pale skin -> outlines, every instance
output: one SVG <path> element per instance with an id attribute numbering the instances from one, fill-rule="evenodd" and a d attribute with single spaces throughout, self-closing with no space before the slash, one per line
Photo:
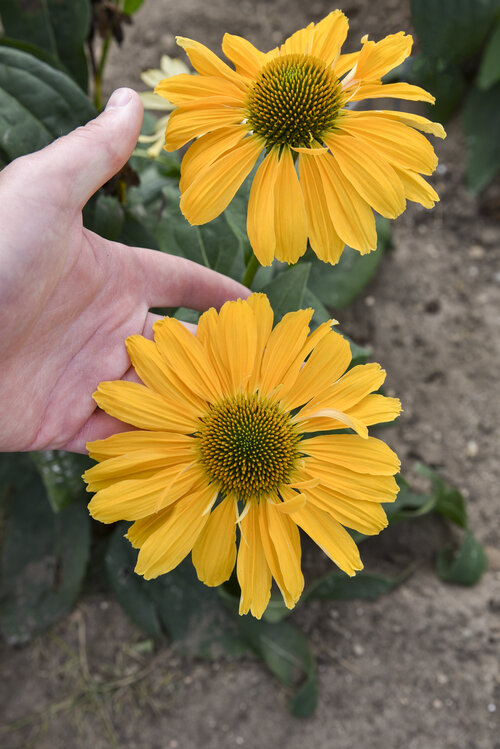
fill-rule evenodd
<path id="1" fill-rule="evenodd" d="M 138 333 L 152 339 L 152 325 L 157 318 L 149 308 L 185 306 L 200 310 L 213 306 L 218 308 L 227 300 L 247 296 L 248 291 L 233 280 L 178 257 L 108 241 L 82 227 L 82 208 L 91 196 L 125 164 L 135 146 L 142 119 L 142 104 L 133 90 L 119 89 L 111 98 L 106 111 L 95 120 L 36 153 L 17 159 L 0 173 L 0 425 L 0 451 L 59 449 L 85 453 L 85 443 L 130 428 L 98 410 L 91 396 L 100 381 L 135 378 L 124 344 L 126 337 Z"/>

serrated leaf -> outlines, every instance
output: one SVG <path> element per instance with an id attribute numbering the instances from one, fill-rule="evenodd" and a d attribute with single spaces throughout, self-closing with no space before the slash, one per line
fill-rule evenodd
<path id="1" fill-rule="evenodd" d="M 288 688 L 297 688 L 297 682 L 302 681 L 298 689 L 288 703 L 289 710 L 297 717 L 308 717 L 314 713 L 317 702 L 316 664 L 308 641 L 304 635 L 289 622 L 272 623 L 255 619 L 249 615 L 239 617 L 239 628 L 254 653 L 263 659 L 270 671 Z"/>
<path id="2" fill-rule="evenodd" d="M 481 90 L 485 90 L 489 88 L 500 81 L 500 20 L 496 25 L 491 36 L 488 41 L 487 45 L 482 57 L 478 76 L 477 85 Z"/>
<path id="3" fill-rule="evenodd" d="M 311 260 L 311 270 L 308 285 L 311 290 L 324 306 L 335 311 L 343 308 L 354 300 L 373 277 L 380 262 L 383 252 L 387 247 L 390 241 L 390 233 L 387 220 L 377 220 L 378 244 L 376 251 L 363 255 L 353 249 L 346 247 L 337 265 L 332 266 L 319 261 L 309 252 L 307 257 Z"/>
<path id="4" fill-rule="evenodd" d="M 95 116 L 95 111 L 88 99 L 78 86 L 65 74 L 27 53 L 12 47 L 0 46 L 0 115 L 1 149 L 7 159 L 11 160 L 44 147 L 58 137 L 85 123 Z"/>
<path id="5" fill-rule="evenodd" d="M 481 47 L 487 35 L 498 9 L 498 0 L 411 0 L 412 19 L 424 56 L 434 60 L 442 60 L 448 63 L 460 63 L 475 54 Z"/>
<path id="6" fill-rule="evenodd" d="M 279 273 L 267 284 L 258 290 L 268 295 L 275 317 L 275 322 L 277 322 L 287 313 L 304 307 L 304 295 L 306 291 L 309 273 L 311 267 L 309 263 L 300 263 Z"/>
<path id="7" fill-rule="evenodd" d="M 483 547 L 475 538 L 468 529 L 464 535 L 463 539 L 458 550 L 448 548 L 440 552 L 437 558 L 436 565 L 437 573 L 442 580 L 449 583 L 454 583 L 464 585 L 474 585 L 479 581 L 487 566 L 487 558 Z"/>
<path id="8" fill-rule="evenodd" d="M 86 0 L 46 0 L 28 3 L 24 0 L 2 0 L 0 14 L 5 32 L 8 36 L 37 46 L 45 50 L 54 58 L 61 61 L 67 70 L 83 90 L 87 91 L 88 74 L 84 46 L 90 28 L 90 3 Z"/>
<path id="9" fill-rule="evenodd" d="M 10 644 L 23 643 L 51 625 L 70 610 L 79 592 L 87 564 L 90 541 L 90 518 L 85 504 L 76 502 L 55 514 L 51 508 L 41 479 L 28 454 L 1 455 L 4 501 L 4 530 L 2 542 L 0 598 L 0 630 Z"/>
<path id="10" fill-rule="evenodd" d="M 500 139 L 497 135 L 500 131 L 500 82 L 486 91 L 481 91 L 473 86 L 468 96 L 464 111 L 464 130 L 467 142 L 467 180 L 469 188 L 474 192 L 482 190 L 493 178 L 500 169 Z"/>
<path id="11" fill-rule="evenodd" d="M 87 456 L 61 451 L 52 450 L 29 453 L 44 484 L 48 499 L 54 512 L 58 512 L 78 499 L 82 499 L 86 496 L 81 474 L 90 467 L 91 461 Z"/>

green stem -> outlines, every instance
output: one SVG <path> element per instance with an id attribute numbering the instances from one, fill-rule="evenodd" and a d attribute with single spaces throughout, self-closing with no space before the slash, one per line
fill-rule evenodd
<path id="1" fill-rule="evenodd" d="M 247 264 L 241 283 L 250 289 L 256 273 L 260 266 L 259 262 L 253 252 Z"/>
<path id="2" fill-rule="evenodd" d="M 106 62 L 111 40 L 111 36 L 109 34 L 104 40 L 99 63 L 94 73 L 94 103 L 97 110 L 101 112 L 103 108 L 102 93 L 102 81 Z"/>

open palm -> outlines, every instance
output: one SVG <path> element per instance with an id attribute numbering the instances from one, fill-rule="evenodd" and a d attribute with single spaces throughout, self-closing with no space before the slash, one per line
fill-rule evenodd
<path id="1" fill-rule="evenodd" d="M 95 120 L 35 154 L 18 159 L 0 173 L 0 424 L 0 450 L 65 449 L 84 452 L 86 441 L 103 437 L 127 427 L 96 409 L 92 394 L 100 381 L 134 377 L 124 344 L 125 337 L 138 332 L 151 338 L 155 315 L 149 313 L 149 307 L 182 305 L 200 309 L 245 295 L 245 289 L 234 281 L 181 258 L 105 240 L 83 227 L 81 210 L 92 194 L 125 164 L 136 143 L 142 116 L 141 100 L 131 90 L 121 89 L 112 97 L 106 111 Z"/>

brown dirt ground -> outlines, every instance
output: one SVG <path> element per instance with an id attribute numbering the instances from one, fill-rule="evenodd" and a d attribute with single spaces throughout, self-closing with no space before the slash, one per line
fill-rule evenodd
<path id="1" fill-rule="evenodd" d="M 480 201 L 464 190 L 464 143 L 458 121 L 452 121 L 447 141 L 436 143 L 441 163 L 434 180 L 442 201 L 432 213 L 413 205 L 393 225 L 395 250 L 386 257 L 374 283 L 341 318 L 342 329 L 370 348 L 389 373 L 388 388 L 402 398 L 405 415 L 383 435 L 401 456 L 408 476 L 419 459 L 437 468 L 468 497 L 472 528 L 490 550 L 490 567 L 480 584 L 470 589 L 440 584 L 432 570 L 432 558 L 445 529 L 429 520 L 393 528 L 362 546 L 366 568 L 391 573 L 416 557 L 423 562 L 411 579 L 394 593 L 376 602 L 313 603 L 294 614 L 294 620 L 311 639 L 319 664 L 320 697 L 317 715 L 305 721 L 292 719 L 285 709 L 286 695 L 260 663 L 251 659 L 203 661 L 181 657 L 167 644 L 154 652 L 113 600 L 97 595 L 81 601 L 71 616 L 27 647 L 13 651 L 2 646 L 0 699 L 6 731 L 0 740 L 5 748 L 147 747 L 151 749 L 226 749 L 237 746 L 336 749 L 500 749 L 500 690 L 498 660 L 500 645 L 500 567 L 498 511 L 500 401 L 497 382 L 500 363 L 500 228 L 490 209 L 498 203 L 493 190 Z M 310 20 L 318 20 L 333 8 L 323 0 L 306 4 L 296 0 L 241 2 L 184 0 L 182 7 L 167 0 L 148 0 L 127 32 L 125 46 L 111 56 L 108 86 L 130 85 L 141 90 L 139 70 L 157 65 L 161 53 L 176 54 L 174 34 L 191 36 L 218 50 L 223 31 L 242 34 L 265 50 Z M 375 38 L 410 27 L 409 0 L 349 1 L 342 7 L 351 20 L 352 45 L 366 32 Z"/>

